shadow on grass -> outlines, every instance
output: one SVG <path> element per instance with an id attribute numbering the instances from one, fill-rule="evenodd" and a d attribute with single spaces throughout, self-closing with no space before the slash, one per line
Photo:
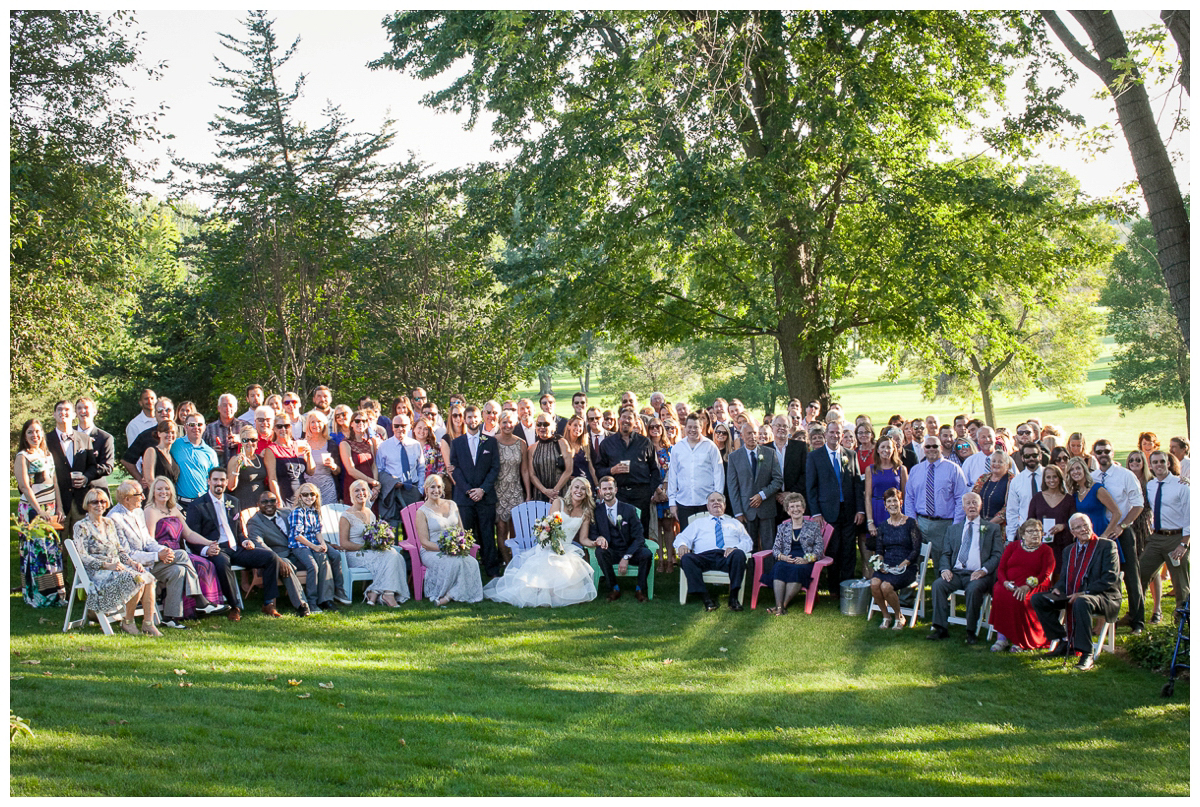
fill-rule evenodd
<path id="1" fill-rule="evenodd" d="M 1093 675 L 1078 675 L 1060 664 L 919 640 L 923 631 L 883 632 L 859 618 L 841 617 L 834 602 L 819 603 L 815 614 L 772 618 L 761 612 L 709 614 L 658 599 L 645 608 L 601 603 L 560 610 L 521 611 L 490 603 L 437 610 L 418 603 L 391 613 L 365 609 L 308 619 L 216 621 L 159 642 L 95 634 L 39 635 L 24 606 L 11 609 L 26 649 L 13 660 L 12 709 L 32 721 L 39 737 L 12 746 L 11 789 L 23 795 L 657 795 L 1030 795 L 1057 792 L 1144 795 L 1186 794 L 1187 693 L 1164 705 L 1149 675 L 1106 655 Z M 18 663 L 31 655 L 43 659 L 34 669 Z"/>

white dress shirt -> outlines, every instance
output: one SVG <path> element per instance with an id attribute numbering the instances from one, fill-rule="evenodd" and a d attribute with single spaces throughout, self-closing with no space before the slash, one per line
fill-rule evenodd
<path id="1" fill-rule="evenodd" d="M 1029 509 L 1034 493 L 1031 489 L 1031 476 L 1036 479 L 1037 489 L 1040 493 L 1043 487 L 1042 478 L 1043 469 L 1040 465 L 1033 471 L 1023 470 L 1010 481 L 1005 507 L 1006 523 L 1005 529 L 1007 542 L 1016 540 L 1016 531 L 1028 517 Z"/>
<path id="2" fill-rule="evenodd" d="M 965 565 L 959 565 L 957 551 L 952 562 L 952 569 L 957 570 L 975 571 L 981 568 L 980 546 L 981 542 L 981 519 L 975 519 L 963 523 L 962 539 L 964 543 L 970 535 L 972 543 L 968 552 Z M 958 550 L 961 550 L 961 542 Z"/>
<path id="3" fill-rule="evenodd" d="M 669 504 L 691 507 L 702 506 L 706 503 L 708 495 L 714 492 L 724 492 L 724 467 L 719 450 L 709 438 L 702 437 L 694 447 L 685 439 L 675 444 L 671 449 L 667 481 L 668 485 L 667 492 Z"/>
<path id="4" fill-rule="evenodd" d="M 1190 457 L 1186 456 L 1180 461 L 1181 467 L 1180 479 L 1183 481 L 1190 481 Z"/>
<path id="5" fill-rule="evenodd" d="M 982 452 L 978 452 L 969 456 L 966 460 L 962 462 L 962 470 L 965 477 L 968 488 L 972 487 L 979 478 L 985 474 L 990 473 L 990 462 L 991 456 Z"/>
<path id="6" fill-rule="evenodd" d="M 1093 473 L 1093 480 L 1101 483 L 1114 500 L 1121 515 L 1121 523 L 1126 523 L 1125 518 L 1132 509 L 1145 504 L 1140 483 L 1135 475 L 1126 468 L 1113 464 L 1105 471 Z"/>
<path id="7" fill-rule="evenodd" d="M 224 501 L 209 492 L 208 494 L 213 504 L 220 529 L 220 537 L 218 543 L 225 542 L 234 550 L 239 548 L 235 542 L 231 527 L 227 518 Z"/>
<path id="8" fill-rule="evenodd" d="M 1184 536 L 1190 536 L 1190 487 L 1182 484 L 1178 476 L 1168 475 L 1163 482 L 1154 477 L 1147 483 L 1146 504 L 1153 514 L 1155 501 L 1160 485 L 1162 489 L 1161 515 L 1162 523 L 1155 525 L 1154 529 L 1182 529 Z"/>
<path id="9" fill-rule="evenodd" d="M 674 542 L 675 548 L 686 547 L 691 551 L 700 553 L 716 549 L 715 518 L 709 514 L 702 517 L 698 517 L 681 532 Z M 721 520 L 724 549 L 737 548 L 748 554 L 752 552 L 753 544 L 749 535 L 740 522 L 728 515 L 722 515 Z"/>

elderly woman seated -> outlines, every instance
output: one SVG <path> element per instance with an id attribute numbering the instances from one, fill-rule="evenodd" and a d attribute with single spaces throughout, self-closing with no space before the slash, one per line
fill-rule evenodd
<path id="1" fill-rule="evenodd" d="M 994 588 L 990 622 L 999 635 L 991 650 L 1002 651 L 1006 648 L 1016 651 L 1040 648 L 1047 643 L 1045 634 L 1031 603 L 1032 594 L 1048 590 L 1055 571 L 1055 556 L 1051 545 L 1044 542 L 1042 524 L 1038 519 L 1029 518 L 1017 530 L 1017 540 L 1006 545 L 998 567 Z"/>
<path id="2" fill-rule="evenodd" d="M 139 633 L 133 617 L 140 601 L 143 611 L 141 633 L 155 637 L 163 635 L 153 624 L 155 609 L 155 580 L 139 562 L 133 560 L 119 541 L 114 523 L 104 515 L 110 504 L 108 494 L 100 489 L 92 487 L 85 496 L 83 504 L 87 516 L 75 524 L 73 533 L 82 563 L 91 580 L 93 588 L 89 593 L 87 605 L 89 610 L 107 614 L 123 606 L 126 612 L 120 626 L 125 632 L 134 635 Z"/>
<path id="3" fill-rule="evenodd" d="M 784 521 L 778 528 L 773 547 L 774 565 L 759 578 L 763 584 L 772 586 L 776 607 L 767 609 L 773 616 L 786 614 L 788 605 L 800 590 L 810 585 L 814 564 L 824 556 L 824 546 L 821 526 L 817 521 L 804 518 L 805 500 L 801 494 L 793 492 L 784 496 L 783 505 L 790 518 Z"/>

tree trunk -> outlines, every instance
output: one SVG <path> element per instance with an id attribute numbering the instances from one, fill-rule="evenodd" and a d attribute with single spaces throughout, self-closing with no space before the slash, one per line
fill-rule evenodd
<path id="1" fill-rule="evenodd" d="M 1043 17 L 1076 59 L 1101 78 L 1110 92 L 1120 79 L 1122 84 L 1114 99 L 1120 124 L 1129 148 L 1154 230 L 1158 250 L 1157 255 L 1185 343 L 1190 347 L 1190 242 L 1189 219 L 1175 174 L 1158 128 L 1146 89 L 1135 67 L 1125 73 L 1114 68 L 1114 60 L 1123 65 L 1128 57 L 1128 48 L 1121 30 L 1111 11 L 1073 11 L 1072 15 L 1084 29 L 1096 51 L 1092 54 L 1076 40 L 1054 12 L 1042 12 Z"/>
<path id="2" fill-rule="evenodd" d="M 539 390 L 539 397 L 544 394 L 552 391 L 552 376 L 548 369 L 543 368 L 538 370 Z"/>
<path id="3" fill-rule="evenodd" d="M 590 362 L 584 366 L 584 375 L 582 381 L 582 391 L 586 394 L 590 394 Z"/>
<path id="4" fill-rule="evenodd" d="M 781 316 L 778 339 L 782 363 L 789 397 L 794 396 L 805 402 L 816 399 L 821 402 L 823 411 L 827 409 L 831 399 L 830 389 L 821 372 L 818 355 L 806 350 L 801 338 L 800 321 L 798 317 L 786 314 Z"/>
<path id="5" fill-rule="evenodd" d="M 1183 87 L 1190 97 L 1190 10 L 1164 10 L 1160 12 L 1160 17 L 1175 41 L 1181 60 L 1181 73 L 1180 80 Z"/>
<path id="6" fill-rule="evenodd" d="M 994 428 L 997 424 L 994 411 L 994 406 L 990 389 L 990 385 L 994 377 L 986 372 L 977 376 L 979 382 L 985 423 Z"/>

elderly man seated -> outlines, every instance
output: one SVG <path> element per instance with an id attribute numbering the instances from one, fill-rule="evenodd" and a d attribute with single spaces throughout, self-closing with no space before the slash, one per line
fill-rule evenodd
<path id="1" fill-rule="evenodd" d="M 163 585 L 159 588 L 164 592 L 162 608 L 162 626 L 181 629 L 188 627 L 182 621 L 184 595 L 195 597 L 197 607 L 219 610 L 203 596 L 197 574 L 187 553 L 181 550 L 175 550 L 157 543 L 148 532 L 142 506 L 144 497 L 140 483 L 128 479 L 117 488 L 117 502 L 106 515 L 115 525 L 119 542 L 134 560 L 140 563 Z"/>
<path id="2" fill-rule="evenodd" d="M 739 521 L 725 514 L 725 496 L 719 492 L 712 492 L 706 499 L 708 516 L 698 517 L 681 532 L 674 543 L 687 584 L 688 594 L 701 593 L 706 611 L 714 611 L 719 607 L 709 594 L 702 577 L 705 571 L 723 571 L 729 573 L 730 583 L 728 606 L 733 611 L 744 610 L 738 598 L 744 575 L 747 555 L 752 551 L 752 539 Z"/>
<path id="3" fill-rule="evenodd" d="M 1116 621 L 1122 600 L 1119 584 L 1119 563 L 1116 542 L 1095 536 L 1090 518 L 1086 514 L 1076 513 L 1068 520 L 1068 526 L 1076 542 L 1063 553 L 1063 561 L 1058 580 L 1050 591 L 1036 594 L 1032 599 L 1032 606 L 1051 644 L 1045 655 L 1066 657 L 1071 651 L 1079 654 L 1078 669 L 1085 671 L 1094 667 L 1092 624 L 1092 615 L 1102 614 L 1107 621 Z"/>
<path id="4" fill-rule="evenodd" d="M 977 644 L 976 629 L 984 597 L 991 592 L 1005 543 L 1004 532 L 995 524 L 980 517 L 982 501 L 978 494 L 970 492 L 962 495 L 961 502 L 965 520 L 951 525 L 946 532 L 945 539 L 936 558 L 937 577 L 932 584 L 933 623 L 927 639 L 940 640 L 949 637 L 947 625 L 950 615 L 950 594 L 960 589 L 965 591 L 967 644 Z"/>

